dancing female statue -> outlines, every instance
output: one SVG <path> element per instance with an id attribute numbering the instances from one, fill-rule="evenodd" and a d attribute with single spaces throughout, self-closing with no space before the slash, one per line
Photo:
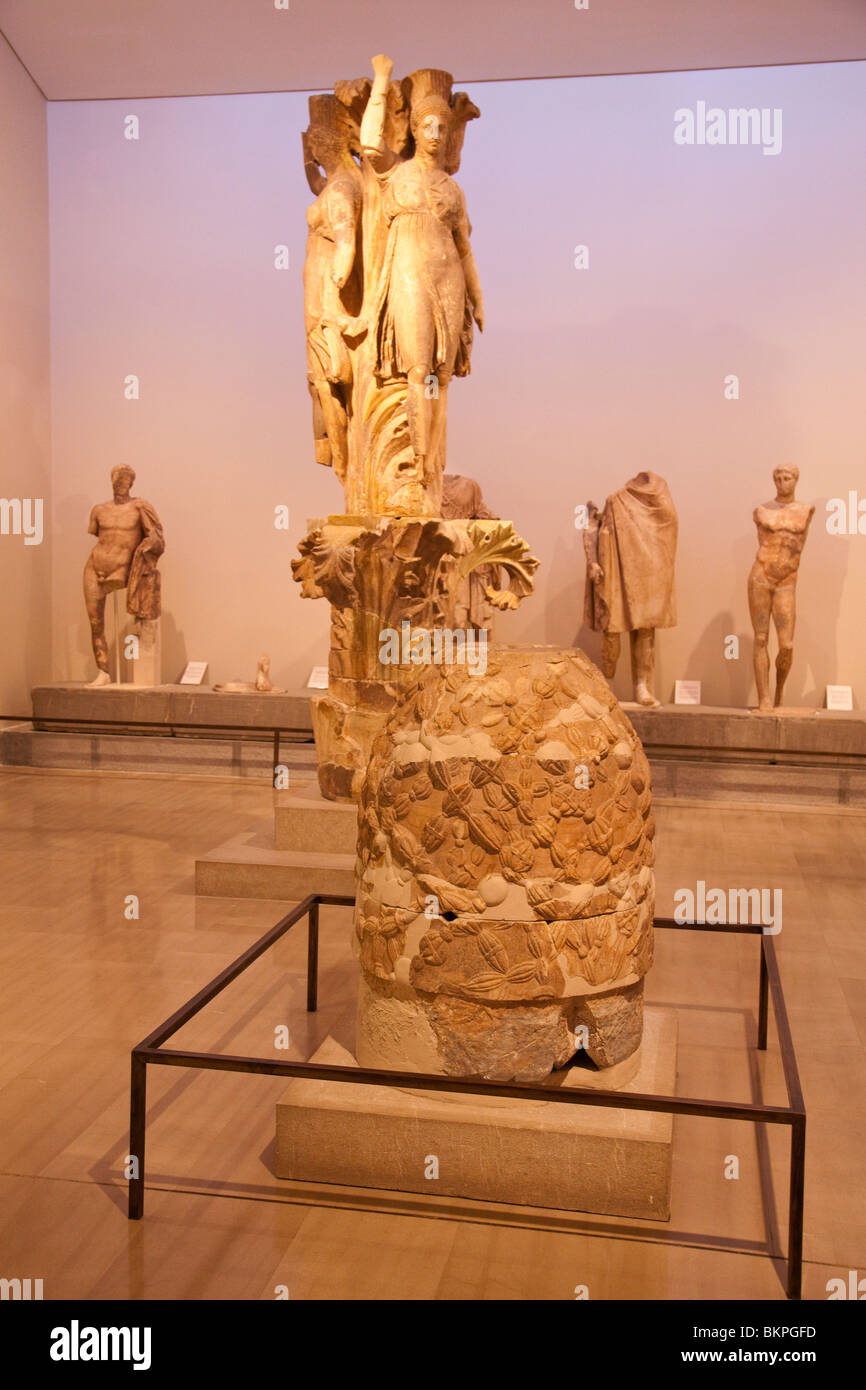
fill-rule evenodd
<path id="1" fill-rule="evenodd" d="M 360 307 L 360 275 L 356 269 L 356 248 L 361 199 L 361 178 L 350 149 L 349 129 L 339 102 L 333 94 L 309 97 L 310 125 L 302 137 L 307 178 L 316 200 L 307 211 L 308 234 L 304 270 L 304 296 L 309 388 L 312 396 L 316 462 L 333 467 L 341 483 L 345 480 L 348 464 L 348 415 L 353 369 L 342 331 Z"/>
<path id="2" fill-rule="evenodd" d="M 482 331 L 484 322 L 482 293 L 470 242 L 470 228 L 463 192 L 449 174 L 457 169 L 465 122 L 479 113 L 463 93 L 451 100 L 451 75 L 436 69 L 420 70 L 404 80 L 414 151 L 408 159 L 385 142 L 388 89 L 393 64 L 384 54 L 372 59 L 375 76 L 361 124 L 361 153 L 381 184 L 381 214 L 388 231 L 376 286 L 368 286 L 364 312 L 375 355 L 375 374 L 380 383 L 405 378 L 408 431 L 412 457 L 403 468 L 420 486 L 435 496 L 441 493 L 448 385 L 453 375 L 467 375 L 470 369 L 473 318 Z"/>

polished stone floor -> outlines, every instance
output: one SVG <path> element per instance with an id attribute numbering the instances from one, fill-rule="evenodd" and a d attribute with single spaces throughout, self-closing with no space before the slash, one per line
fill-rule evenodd
<path id="1" fill-rule="evenodd" d="M 272 1078 L 151 1069 L 147 1209 L 140 1224 L 125 1219 L 129 1049 L 283 914 L 283 904 L 194 897 L 193 860 L 239 830 L 271 822 L 273 796 L 266 782 L 0 769 L 0 1276 L 43 1278 L 45 1298 L 273 1299 L 284 1285 L 293 1299 L 571 1300 L 581 1284 L 593 1299 L 783 1299 L 788 1134 L 724 1120 L 679 1119 L 675 1122 L 672 1217 L 663 1224 L 464 1202 L 457 1199 L 294 1186 L 272 1177 L 273 1107 L 285 1084 Z M 808 1107 L 805 1297 L 825 1299 L 828 1279 L 866 1273 L 866 1196 L 860 1178 L 866 1155 L 866 812 L 663 802 L 658 805 L 658 915 L 671 914 L 676 889 L 695 886 L 781 889 L 785 916 L 776 943 Z M 659 933 L 648 997 L 679 1013 L 679 1094 L 785 1102 L 775 1032 L 766 1056 L 755 1056 L 757 944 L 753 938 Z M 329 1032 L 350 1047 L 355 978 L 346 909 L 322 910 L 321 1011 L 304 1013 L 304 938 L 286 938 L 178 1035 L 177 1046 L 306 1058 Z M 289 1027 L 290 1053 L 274 1053 L 275 1028 Z"/>

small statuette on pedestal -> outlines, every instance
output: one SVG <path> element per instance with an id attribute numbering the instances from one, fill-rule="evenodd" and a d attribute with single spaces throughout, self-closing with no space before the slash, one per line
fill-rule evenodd
<path id="1" fill-rule="evenodd" d="M 274 686 L 270 678 L 270 658 L 268 654 L 262 654 L 258 661 L 255 680 L 251 682 L 234 681 L 215 685 L 213 690 L 228 693 L 259 694 L 286 694 L 285 690 Z"/>

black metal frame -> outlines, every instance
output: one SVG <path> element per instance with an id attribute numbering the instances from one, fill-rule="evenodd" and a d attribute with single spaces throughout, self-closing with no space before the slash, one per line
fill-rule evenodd
<path id="1" fill-rule="evenodd" d="M 115 726 L 119 736 L 128 728 L 155 728 L 174 738 L 176 729 L 190 730 L 205 733 L 224 730 L 240 733 L 254 732 L 273 738 L 273 777 L 275 781 L 279 764 L 281 733 L 304 734 L 304 742 L 313 742 L 312 730 L 292 725 L 250 724 L 226 724 L 220 723 L 122 719 L 100 719 L 91 717 L 45 716 L 12 716 L 0 714 L 0 723 L 7 722 L 31 724 L 36 732 L 44 724 L 87 726 L 80 732 L 112 733 Z"/>
<path id="2" fill-rule="evenodd" d="M 354 897 L 316 893 L 308 896 L 280 921 L 131 1051 L 130 1157 L 138 1161 L 129 1183 L 128 1218 L 135 1221 L 143 1216 L 145 1175 L 146 1111 L 146 1069 L 149 1064 L 378 1085 L 444 1092 L 486 1095 L 611 1108 L 730 1119 L 790 1126 L 791 1134 L 789 1197 L 787 1296 L 794 1300 L 801 1299 L 806 1116 L 793 1044 L 773 942 L 760 923 L 725 926 L 678 922 L 668 918 L 655 919 L 654 928 L 761 935 L 757 1049 L 766 1051 L 769 995 L 773 1004 L 789 1106 L 729 1102 L 620 1091 L 507 1084 L 453 1078 L 442 1075 L 287 1061 L 162 1048 L 164 1043 L 303 917 L 307 917 L 307 1012 L 315 1012 L 318 1001 L 318 942 L 320 905 L 353 906 Z"/>

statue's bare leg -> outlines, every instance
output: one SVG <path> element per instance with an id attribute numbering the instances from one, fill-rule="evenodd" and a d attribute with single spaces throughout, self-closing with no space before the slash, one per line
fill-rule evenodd
<path id="1" fill-rule="evenodd" d="M 83 583 L 85 603 L 91 629 L 93 653 L 98 669 L 97 677 L 90 684 L 96 686 L 111 683 L 108 656 L 108 648 L 105 633 L 105 604 L 106 596 L 91 560 L 89 558 L 84 568 Z"/>
<path id="2" fill-rule="evenodd" d="M 643 628 L 630 632 L 632 673 L 635 701 L 643 706 L 658 707 L 660 702 L 653 693 L 654 675 L 654 652 L 655 630 L 651 628 Z"/>
<path id="3" fill-rule="evenodd" d="M 778 638 L 778 651 L 776 659 L 776 684 L 774 704 L 778 708 L 782 703 L 782 697 L 786 680 L 791 668 L 793 657 L 793 642 L 795 622 L 795 584 L 782 584 L 774 591 L 772 603 L 772 615 Z"/>
<path id="4" fill-rule="evenodd" d="M 749 575 L 748 594 L 750 616 L 754 632 L 754 671 L 758 694 L 758 708 L 760 712 L 772 712 L 769 689 L 769 658 L 768 645 L 770 618 L 773 601 L 773 592 L 760 568 L 756 564 Z"/>
<path id="5" fill-rule="evenodd" d="M 602 669 L 605 676 L 609 681 L 615 674 L 620 654 L 621 644 L 621 634 L 612 632 L 604 632 L 602 648 Z"/>
<path id="6" fill-rule="evenodd" d="M 432 420 L 434 401 L 432 397 L 432 381 L 436 381 L 430 365 L 418 365 L 412 367 L 408 374 L 407 397 L 407 413 L 410 438 L 415 459 L 421 478 L 425 478 L 428 458 L 431 452 Z"/>
<path id="7" fill-rule="evenodd" d="M 402 361 L 413 364 L 407 374 L 407 413 L 410 439 L 420 481 L 425 477 L 433 429 L 433 411 L 438 395 L 438 381 L 433 368 L 435 353 L 435 328 L 425 286 L 417 282 L 416 276 L 408 276 L 401 285 L 399 299 L 399 322 L 396 326 Z"/>
<path id="8" fill-rule="evenodd" d="M 444 438 L 447 415 L 447 394 L 451 373 L 441 366 L 433 376 L 433 380 L 428 382 L 431 410 L 431 425 L 425 481 L 430 482 L 432 473 L 438 472 L 441 476 L 445 469 L 439 466 L 440 454 L 444 455 Z"/>

